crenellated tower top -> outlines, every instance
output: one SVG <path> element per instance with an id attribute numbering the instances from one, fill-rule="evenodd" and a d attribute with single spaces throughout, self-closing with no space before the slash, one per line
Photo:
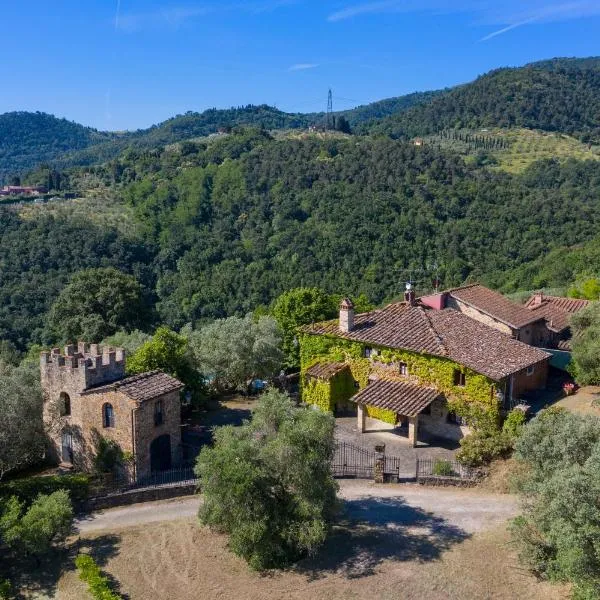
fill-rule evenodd
<path id="1" fill-rule="evenodd" d="M 42 384 L 45 388 L 54 382 L 60 382 L 65 387 L 80 391 L 94 386 L 119 380 L 125 377 L 125 349 L 80 342 L 76 345 L 71 344 L 64 347 L 64 354 L 59 347 L 48 351 L 40 352 L 40 368 Z"/>

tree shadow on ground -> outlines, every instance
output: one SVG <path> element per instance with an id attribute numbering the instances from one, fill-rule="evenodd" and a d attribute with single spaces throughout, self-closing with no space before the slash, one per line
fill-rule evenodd
<path id="1" fill-rule="evenodd" d="M 311 580 L 319 579 L 336 572 L 348 578 L 360 578 L 374 574 L 378 566 L 385 560 L 426 562 L 438 559 L 446 550 L 470 537 L 467 532 L 449 523 L 443 518 L 408 505 L 400 498 L 375 498 L 368 497 L 345 502 L 342 517 L 335 525 L 325 544 L 315 556 L 302 561 L 294 568 L 297 572 L 305 575 Z"/>
<path id="2" fill-rule="evenodd" d="M 10 580 L 15 590 L 17 600 L 22 600 L 34 597 L 45 597 L 52 598 L 56 596 L 58 583 L 61 576 L 65 571 L 75 570 L 75 559 L 78 553 L 83 552 L 90 553 L 101 567 L 106 564 L 108 560 L 119 553 L 120 536 L 112 535 L 105 535 L 93 539 L 79 540 L 64 548 L 57 548 L 47 555 L 41 557 L 39 566 L 33 557 L 25 558 L 14 556 L 2 561 L 9 569 L 0 568 L 0 578 L 5 577 Z M 118 582 L 113 589 L 118 592 Z"/>

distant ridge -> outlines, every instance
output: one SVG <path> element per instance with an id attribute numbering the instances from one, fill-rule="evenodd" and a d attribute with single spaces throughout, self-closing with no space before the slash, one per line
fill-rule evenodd
<path id="1" fill-rule="evenodd" d="M 565 133 L 576 137 L 585 142 L 598 142 L 600 138 L 600 57 L 584 58 L 559 58 L 532 63 L 523 67 L 496 69 L 478 78 L 471 83 L 454 88 L 438 96 L 428 103 L 419 105 L 371 124 L 369 131 L 405 138 L 435 133 L 449 128 L 520 127 Z"/>
<path id="2" fill-rule="evenodd" d="M 432 134 L 450 128 L 520 127 L 569 134 L 585 142 L 600 142 L 600 57 L 584 58 L 558 58 L 536 62 L 521 67 L 496 69 L 467 84 L 440 91 L 420 92 L 383 100 L 337 113 L 348 120 L 356 134 L 381 134 L 404 139 Z M 19 174 L 45 163 L 59 168 L 99 164 L 115 158 L 127 147 L 152 148 L 215 133 L 221 128 L 249 125 L 271 129 L 299 129 L 324 122 L 324 113 L 287 113 L 267 105 L 249 105 L 236 108 L 207 110 L 179 115 L 147 129 L 121 133 L 100 131 L 43 113 L 13 112 L 0 115 L 0 184 L 11 175 Z"/>

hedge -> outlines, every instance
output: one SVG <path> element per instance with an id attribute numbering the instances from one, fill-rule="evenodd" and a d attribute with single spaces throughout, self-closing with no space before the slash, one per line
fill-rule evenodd
<path id="1" fill-rule="evenodd" d="M 0 484 L 0 499 L 15 496 L 27 506 L 32 504 L 39 494 L 49 495 L 59 490 L 64 489 L 69 492 L 72 503 L 76 505 L 86 501 L 89 495 L 90 478 L 86 475 L 82 474 L 71 475 L 39 476 L 11 480 Z"/>
<path id="2" fill-rule="evenodd" d="M 122 600 L 121 596 L 110 589 L 109 579 L 101 573 L 100 569 L 92 557 L 86 554 L 81 554 L 76 557 L 75 563 L 78 570 L 80 579 L 84 581 L 88 586 L 88 590 L 95 600 Z"/>

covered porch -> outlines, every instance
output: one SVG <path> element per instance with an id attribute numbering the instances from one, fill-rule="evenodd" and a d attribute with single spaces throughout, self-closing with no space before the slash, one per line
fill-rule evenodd
<path id="1" fill-rule="evenodd" d="M 407 422 L 407 437 L 409 445 L 413 447 L 417 446 L 419 433 L 420 415 L 430 410 L 431 404 L 442 397 L 441 393 L 435 389 L 401 381 L 384 380 L 380 379 L 372 382 L 351 399 L 357 406 L 357 431 L 364 434 L 367 430 L 367 416 L 371 411 L 371 417 L 377 419 L 377 414 L 381 414 L 387 417 L 394 415 L 393 424 L 390 419 L 384 422 L 394 426 Z"/>

